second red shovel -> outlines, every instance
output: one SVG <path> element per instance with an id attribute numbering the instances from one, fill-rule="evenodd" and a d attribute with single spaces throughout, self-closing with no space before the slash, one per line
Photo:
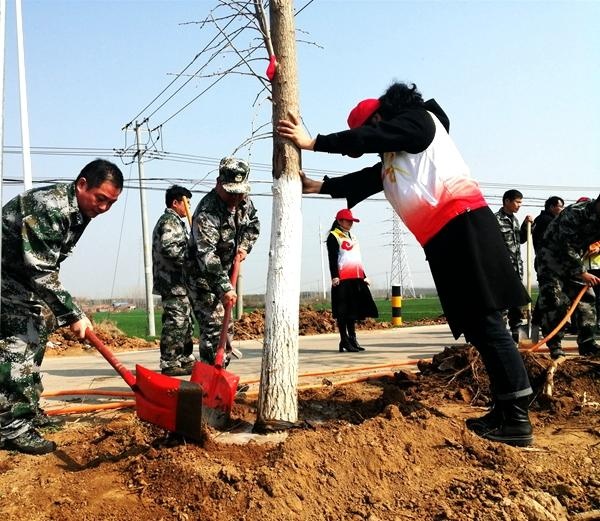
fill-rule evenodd
<path id="1" fill-rule="evenodd" d="M 190 381 L 201 385 L 203 391 L 202 406 L 202 421 L 216 428 L 223 428 L 228 424 L 230 417 L 240 377 L 225 370 L 223 366 L 228 336 L 228 331 L 233 303 L 231 302 L 225 306 L 224 317 L 215 359 L 214 365 L 198 361 L 194 365 Z M 234 262 L 230 279 L 235 288 L 239 271 L 239 259 L 236 255 Z"/>

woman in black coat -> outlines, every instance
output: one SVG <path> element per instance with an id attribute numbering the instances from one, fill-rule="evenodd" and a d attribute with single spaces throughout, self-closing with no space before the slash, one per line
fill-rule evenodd
<path id="1" fill-rule="evenodd" d="M 378 311 L 370 293 L 360 254 L 359 244 L 355 234 L 350 231 L 354 222 L 360 222 L 352 214 L 349 209 L 342 209 L 337 214 L 326 241 L 332 285 L 331 293 L 332 299 L 332 313 L 337 322 L 340 336 L 339 352 L 347 351 L 352 352 L 364 351 L 357 341 L 355 329 L 355 322 L 370 317 L 378 317 Z"/>

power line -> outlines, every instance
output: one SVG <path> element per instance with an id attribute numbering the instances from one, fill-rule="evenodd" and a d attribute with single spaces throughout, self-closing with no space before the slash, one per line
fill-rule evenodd
<path id="1" fill-rule="evenodd" d="M 136 119 L 156 101 L 183 75 L 186 71 L 209 47 L 217 38 L 220 35 L 216 34 L 211 41 L 207 43 L 203 49 L 197 53 L 194 57 L 182 71 L 176 75 L 176 77 L 137 114 L 123 127 L 123 130 L 127 129 Z M 188 83 L 199 72 L 210 62 L 210 60 L 205 64 L 184 83 L 184 85 L 168 98 L 159 108 L 163 106 L 167 102 Z M 232 18 L 225 27 L 226 28 L 233 22 L 234 18 Z"/>

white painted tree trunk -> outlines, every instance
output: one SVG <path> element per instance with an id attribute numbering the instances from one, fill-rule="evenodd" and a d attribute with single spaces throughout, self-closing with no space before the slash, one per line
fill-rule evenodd
<path id="1" fill-rule="evenodd" d="M 258 411 L 259 421 L 268 422 L 274 420 L 297 421 L 298 340 L 298 329 L 300 277 L 301 239 L 302 216 L 301 211 L 301 186 L 298 176 L 292 177 L 285 175 L 274 181 L 273 190 L 273 213 L 265 312 L 265 330 Z"/>
<path id="2" fill-rule="evenodd" d="M 298 418 L 297 391 L 300 273 L 302 230 L 300 166 L 300 155 L 298 149 L 286 140 L 282 140 L 274 130 L 273 169 L 273 200 L 272 223 L 265 311 L 265 331 L 259 395 L 257 424 L 279 421 L 295 422 Z M 279 119 L 288 118 L 288 111 L 298 115 L 298 102 L 293 4 L 292 0 L 271 0 L 269 7 L 272 44 L 278 63 L 276 74 L 272 83 L 274 128 Z"/>

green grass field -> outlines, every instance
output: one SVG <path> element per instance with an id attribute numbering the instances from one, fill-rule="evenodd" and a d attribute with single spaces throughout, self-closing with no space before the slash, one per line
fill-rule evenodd
<path id="1" fill-rule="evenodd" d="M 93 314 L 93 319 L 96 323 L 107 319 L 115 323 L 120 330 L 124 332 L 127 336 L 147 338 L 147 322 L 146 311 L 139 309 L 131 311 L 115 312 L 98 312 Z M 439 317 L 442 313 L 438 297 L 428 297 L 420 299 L 403 299 L 402 312 L 403 323 L 408 323 L 412 321 Z M 379 321 L 391 322 L 391 304 L 389 300 L 383 299 L 375 299 L 379 312 Z M 160 337 L 161 329 L 161 313 L 156 311 L 155 316 L 156 335 Z M 330 309 L 330 303 L 318 303 L 312 307 L 316 309 Z M 255 308 L 247 308 L 244 312 L 250 312 Z M 198 335 L 197 325 L 194 334 Z"/>

